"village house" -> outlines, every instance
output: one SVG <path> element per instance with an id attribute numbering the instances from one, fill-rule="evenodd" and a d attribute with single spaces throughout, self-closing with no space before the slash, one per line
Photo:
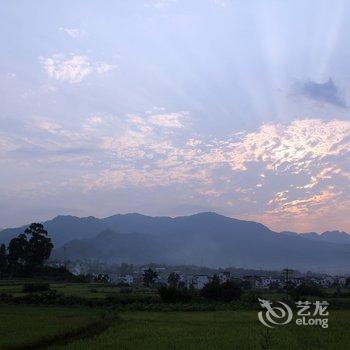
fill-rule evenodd
<path id="1" fill-rule="evenodd" d="M 130 285 L 132 285 L 134 282 L 134 277 L 132 275 L 126 274 L 128 275 L 124 275 L 120 276 L 120 282 Z"/>
<path id="2" fill-rule="evenodd" d="M 335 279 L 335 283 L 339 284 L 342 288 L 343 287 L 346 285 L 346 279 L 347 278 L 343 277 L 336 276 Z"/>
<path id="3" fill-rule="evenodd" d="M 134 277 L 131 275 L 125 275 L 113 274 L 109 274 L 109 282 L 112 284 L 116 284 L 120 283 L 127 284 L 131 286 L 134 282 Z"/>
<path id="4" fill-rule="evenodd" d="M 254 289 L 258 289 L 262 287 L 261 286 L 260 278 L 256 276 L 252 276 L 248 275 L 243 277 L 243 281 L 247 282 L 250 286 L 250 288 Z"/>
<path id="5" fill-rule="evenodd" d="M 223 271 L 225 272 L 220 272 L 218 276 L 220 280 L 221 283 L 224 283 L 230 280 L 231 278 L 231 273 L 228 271 Z"/>
<path id="6" fill-rule="evenodd" d="M 188 288 L 192 285 L 193 281 L 193 275 L 184 275 L 180 274 L 180 283 L 184 285 L 184 286 Z"/>
<path id="7" fill-rule="evenodd" d="M 322 277 L 319 281 L 319 285 L 320 285 L 324 288 L 328 288 L 332 286 L 333 285 L 335 281 L 333 277 L 331 276 L 326 276 Z"/>
<path id="8" fill-rule="evenodd" d="M 75 263 L 70 263 L 67 268 L 69 272 L 76 276 L 83 275 L 87 275 L 89 272 L 89 267 L 85 264 L 81 262 L 77 262 Z"/>
<path id="9" fill-rule="evenodd" d="M 272 283 L 277 281 L 277 280 L 271 277 L 261 277 L 260 280 L 260 284 L 261 288 L 269 288 Z"/>
<path id="10" fill-rule="evenodd" d="M 295 286 L 299 286 L 305 282 L 305 279 L 301 277 L 296 277 L 292 279 L 292 281 Z"/>
<path id="11" fill-rule="evenodd" d="M 211 278 L 207 275 L 202 274 L 198 275 L 194 275 L 192 281 L 192 285 L 193 283 L 194 288 L 198 289 L 202 289 L 206 284 L 210 282 Z"/>

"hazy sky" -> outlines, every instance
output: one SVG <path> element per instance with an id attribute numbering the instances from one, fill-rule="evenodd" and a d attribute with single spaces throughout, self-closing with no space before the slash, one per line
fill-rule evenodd
<path id="1" fill-rule="evenodd" d="M 218 0 L 56 1 L 12 1 L 0 2 L 0 27 L 0 227 L 13 226 L 62 214 L 105 216 L 117 213 L 138 212 L 154 215 L 179 215 L 211 210 L 233 217 L 260 221 L 276 230 L 319 231 L 337 229 L 350 231 L 350 116 L 350 20 L 350 1 L 243 1 Z"/>

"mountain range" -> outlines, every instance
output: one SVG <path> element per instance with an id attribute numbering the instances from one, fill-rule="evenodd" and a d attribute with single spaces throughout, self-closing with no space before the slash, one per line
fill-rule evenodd
<path id="1" fill-rule="evenodd" d="M 321 272 L 338 273 L 350 273 L 350 235 L 344 232 L 335 231 L 318 234 L 313 232 L 301 234 L 286 231 L 278 233 L 257 222 L 238 220 L 209 212 L 187 216 L 177 217 L 151 217 L 135 213 L 123 215 L 119 214 L 100 219 L 93 217 L 58 216 L 43 223 L 53 241 L 55 247 L 52 258 L 83 259 L 91 259 L 113 263 L 124 262 L 138 264 L 150 263 L 181 264 L 192 264 L 213 267 L 225 267 L 232 266 L 259 269 L 280 269 L 286 266 L 304 271 L 308 270 Z M 13 237 L 23 232 L 26 226 L 0 231 L 0 242 L 8 243 Z"/>

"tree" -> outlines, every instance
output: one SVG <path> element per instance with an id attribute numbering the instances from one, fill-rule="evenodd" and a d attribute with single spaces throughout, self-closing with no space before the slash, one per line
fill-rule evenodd
<path id="1" fill-rule="evenodd" d="M 319 286 L 315 285 L 317 284 L 312 283 L 306 284 L 308 283 L 302 283 L 302 284 L 295 288 L 291 291 L 291 294 L 295 301 L 296 300 L 300 300 L 302 296 L 303 297 L 308 296 L 315 296 L 322 297 L 323 293 Z"/>
<path id="2" fill-rule="evenodd" d="M 95 278 L 94 276 L 94 280 L 95 282 L 108 283 L 110 280 L 110 278 L 108 274 L 98 274 Z"/>
<path id="3" fill-rule="evenodd" d="M 206 284 L 201 291 L 201 295 L 205 298 L 209 300 L 231 301 L 239 299 L 242 293 L 242 289 L 239 285 L 232 281 L 227 281 L 223 283 L 220 283 L 220 280 L 217 275 L 214 275 L 212 281 Z"/>
<path id="4" fill-rule="evenodd" d="M 189 302 L 192 300 L 193 296 L 193 292 L 186 288 L 181 288 L 169 286 L 161 286 L 158 288 L 158 292 L 163 302 L 169 303 L 184 302 Z"/>
<path id="5" fill-rule="evenodd" d="M 132 272 L 133 274 L 134 268 L 133 264 L 131 264 L 121 263 L 120 267 L 119 268 L 119 273 L 122 275 L 126 275 L 130 274 L 131 276 Z"/>
<path id="6" fill-rule="evenodd" d="M 243 280 L 240 284 L 241 288 L 245 290 L 251 290 L 252 288 L 252 283 L 251 281 Z"/>
<path id="7" fill-rule="evenodd" d="M 222 288 L 219 277 L 215 274 L 210 282 L 208 283 L 202 288 L 201 293 L 202 296 L 207 299 L 214 300 L 219 300 L 221 294 Z"/>
<path id="8" fill-rule="evenodd" d="M 241 297 L 242 291 L 239 285 L 233 281 L 227 281 L 222 284 L 221 299 L 221 300 L 228 301 L 232 301 L 237 300 Z"/>
<path id="9" fill-rule="evenodd" d="M 144 270 L 143 279 L 144 284 L 148 287 L 155 282 L 155 281 L 158 276 L 157 272 L 150 268 L 146 270 Z"/>
<path id="10" fill-rule="evenodd" d="M 24 265 L 26 261 L 26 255 L 28 244 L 28 242 L 25 234 L 21 234 L 11 240 L 8 246 L 8 261 L 10 265 L 12 268 L 17 265 L 20 264 Z"/>
<path id="11" fill-rule="evenodd" d="M 178 285 L 180 281 L 180 276 L 179 274 L 175 272 L 171 272 L 168 277 L 168 279 L 167 279 L 170 286 L 175 288 L 179 286 Z"/>
<path id="12" fill-rule="evenodd" d="M 0 279 L 2 279 L 7 268 L 7 259 L 6 248 L 5 244 L 1 244 L 0 249 Z"/>
<path id="13" fill-rule="evenodd" d="M 11 267 L 14 267 L 20 265 L 24 266 L 33 270 L 43 266 L 43 264 L 49 257 L 53 248 L 53 244 L 51 243 L 51 239 L 47 236 L 48 234 L 43 225 L 39 223 L 32 223 L 25 231 L 24 233 L 12 239 L 9 244 L 8 249 L 8 260 Z"/>
<path id="14" fill-rule="evenodd" d="M 51 242 L 51 238 L 47 237 L 49 233 L 45 230 L 43 225 L 39 223 L 32 223 L 29 228 L 25 229 L 25 234 L 30 237 L 28 243 L 26 251 L 26 265 L 33 268 L 41 267 L 43 264 L 49 257 L 53 248 L 53 244 Z"/>

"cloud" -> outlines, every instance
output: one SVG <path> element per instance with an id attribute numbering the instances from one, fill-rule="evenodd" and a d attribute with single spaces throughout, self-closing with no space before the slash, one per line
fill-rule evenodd
<path id="1" fill-rule="evenodd" d="M 123 138 L 112 138 L 105 145 L 105 152 L 112 152 L 116 158 L 109 167 L 98 174 L 90 174 L 83 179 L 82 183 L 90 189 L 147 188 L 180 184 L 190 192 L 196 191 L 203 202 L 209 200 L 211 204 L 219 207 L 226 206 L 234 200 L 235 205 L 230 205 L 238 216 L 262 221 L 276 228 L 282 228 L 288 221 L 290 228 L 302 228 L 295 219 L 303 215 L 305 228 L 311 222 L 315 223 L 320 211 L 325 215 L 332 215 L 338 205 L 342 205 L 349 195 L 345 185 L 348 174 L 344 161 L 350 154 L 350 144 L 348 138 L 350 131 L 350 122 L 337 120 L 327 122 L 317 119 L 296 120 L 288 124 L 263 124 L 258 131 L 240 134 L 232 137 L 208 140 L 188 137 L 178 144 L 159 132 L 151 122 L 151 116 L 147 118 L 131 118 Z M 174 131 L 181 130 L 174 125 Z"/>
<path id="2" fill-rule="evenodd" d="M 233 168 L 244 170 L 247 163 L 252 161 L 265 163 L 266 169 L 277 171 L 289 170 L 296 173 L 308 167 L 311 161 L 325 157 L 329 155 L 341 154 L 342 151 L 349 150 L 349 143 L 342 144 L 342 142 L 350 132 L 350 122 L 334 120 L 329 122 L 323 122 L 318 119 L 306 119 L 294 121 L 288 125 L 278 124 L 263 124 L 258 132 L 248 133 L 239 142 L 231 142 L 225 145 L 227 155 L 229 149 L 232 149 L 229 160 Z"/>
<path id="3" fill-rule="evenodd" d="M 213 4 L 218 6 L 225 7 L 227 6 L 227 1 L 225 0 L 212 0 Z"/>
<path id="4" fill-rule="evenodd" d="M 100 62 L 96 63 L 96 69 L 97 73 L 102 74 L 110 71 L 114 69 L 115 67 L 116 66 L 103 62 Z"/>
<path id="5" fill-rule="evenodd" d="M 8 140 L 7 139 L 5 135 L 0 135 L 0 154 L 4 153 L 4 154 L 8 152 L 12 151 L 16 149 L 16 145 L 11 142 Z"/>
<path id="6" fill-rule="evenodd" d="M 104 119 L 100 116 L 96 115 L 97 116 L 88 117 L 83 125 L 83 129 L 89 132 L 93 132 L 94 131 L 96 127 L 104 123 Z"/>
<path id="7" fill-rule="evenodd" d="M 59 30 L 62 31 L 71 37 L 75 39 L 78 39 L 84 36 L 85 34 L 86 33 L 82 30 L 78 28 L 68 28 L 60 27 Z"/>
<path id="8" fill-rule="evenodd" d="M 142 115 L 130 115 L 126 118 L 104 115 L 92 115 L 74 129 L 49 120 L 30 121 L 28 126 L 45 134 L 33 134 L 32 138 L 26 138 L 28 144 L 36 146 L 63 149 L 68 146 L 74 148 L 95 148 L 103 152 L 108 161 L 106 165 L 111 166 L 124 164 L 137 173 L 144 161 L 149 174 L 156 172 L 159 178 L 163 172 L 167 180 L 170 171 L 173 182 L 178 177 L 179 182 L 187 182 L 186 173 L 189 181 L 194 178 L 191 174 L 195 172 L 200 173 L 204 183 L 214 183 L 213 173 L 218 170 L 223 178 L 229 179 L 232 174 L 250 172 L 254 163 L 259 177 L 250 186 L 262 188 L 272 174 L 279 176 L 286 174 L 297 177 L 306 176 L 307 182 L 295 184 L 295 189 L 311 190 L 321 182 L 344 173 L 340 161 L 350 150 L 349 138 L 350 130 L 350 122 L 337 120 L 327 122 L 317 119 L 296 120 L 288 124 L 263 124 L 256 132 L 242 133 L 219 139 L 208 139 L 197 135 L 195 139 L 189 130 L 189 113 L 181 112 L 146 113 Z M 211 188 L 202 191 L 216 190 L 220 190 Z M 98 162 L 104 162 L 102 157 Z M 166 185 L 166 180 L 161 183 Z"/>
<path id="9" fill-rule="evenodd" d="M 62 54 L 56 54 L 50 57 L 40 57 L 39 59 L 44 69 L 50 78 L 65 82 L 74 83 L 79 83 L 86 77 L 92 73 L 95 72 L 99 74 L 105 73 L 113 69 L 114 66 L 104 62 L 91 62 L 87 56 L 70 54 L 68 57 Z"/>
<path id="10" fill-rule="evenodd" d="M 159 185 L 166 185 L 170 182 L 188 183 L 194 180 L 207 184 L 215 185 L 214 172 L 221 172 L 221 179 L 228 180 L 237 172 L 250 172 L 253 163 L 259 165 L 259 177 L 251 187 L 265 188 L 264 184 L 273 173 L 277 176 L 302 176 L 306 175 L 309 181 L 302 185 L 296 187 L 310 190 L 324 180 L 329 178 L 331 173 L 340 176 L 343 172 L 337 165 L 336 158 L 350 151 L 349 143 L 342 142 L 350 132 L 350 123 L 345 121 L 337 121 L 325 122 L 317 119 L 297 120 L 288 125 L 276 124 L 265 124 L 256 132 L 247 133 L 237 139 L 226 139 L 200 140 L 188 137 L 179 140 L 178 130 L 187 126 L 184 122 L 178 122 L 186 116 L 185 112 L 160 115 L 130 116 L 122 125 L 116 119 L 96 119 L 96 124 L 101 132 L 104 122 L 106 128 L 99 137 L 103 151 L 114 155 L 114 165 L 123 164 L 123 171 L 135 174 L 127 176 L 128 182 L 123 185 L 118 174 L 118 186 L 131 186 L 133 178 L 137 177 L 136 186 L 141 183 L 145 185 L 148 180 L 150 186 Z M 110 171 L 106 169 L 100 176 L 109 178 L 97 183 L 107 186 L 112 177 Z M 175 132 L 173 140 L 159 128 L 171 128 Z M 217 188 L 203 188 L 201 193 L 222 192 Z M 279 203 L 270 199 L 270 205 Z M 146 168 L 139 167 L 145 161 Z M 119 132 L 113 125 L 119 125 Z M 335 157 L 331 162 L 328 157 Z M 114 175 L 120 172 L 113 170 Z M 114 130 L 113 134 L 107 130 Z"/>
<path id="11" fill-rule="evenodd" d="M 148 0 L 145 6 L 148 7 L 153 7 L 158 9 L 162 9 L 176 2 L 178 0 Z"/>
<path id="12" fill-rule="evenodd" d="M 233 216 L 261 221 L 275 228 L 288 224 L 290 228 L 301 228 L 296 219 L 302 218 L 306 226 L 316 222 L 321 211 L 325 217 L 337 212 L 336 205 L 344 207 L 349 195 L 348 183 L 349 171 L 346 161 L 350 155 L 350 122 L 341 120 L 300 119 L 287 123 L 273 123 L 263 124 L 255 131 L 234 133 L 220 138 L 205 137 L 191 131 L 191 117 L 187 111 L 168 112 L 163 109 L 155 109 L 142 114 L 119 116 L 94 114 L 79 123 L 66 125 L 43 119 L 27 121 L 29 130 L 22 135 L 0 134 L 0 140 L 6 140 L 7 147 L 2 154 L 3 161 L 15 162 L 16 166 L 35 168 L 46 165 L 46 169 L 61 169 L 53 175 L 64 174 L 63 179 L 72 190 L 85 192 L 138 191 L 146 189 L 175 191 L 184 200 L 225 209 Z"/>
<path id="13" fill-rule="evenodd" d="M 185 116 L 184 113 L 171 113 L 169 114 L 160 114 L 152 115 L 149 119 L 150 123 L 156 126 L 159 126 L 167 128 L 183 128 L 184 126 L 182 120 Z"/>
<path id="14" fill-rule="evenodd" d="M 70 83 L 77 83 L 82 81 L 85 77 L 91 73 L 92 67 L 87 56 L 76 55 L 72 55 L 67 60 L 63 54 L 57 54 L 50 57 L 45 58 L 41 56 L 40 60 L 45 70 L 49 77 L 61 81 L 66 81 Z"/>
<path id="15" fill-rule="evenodd" d="M 62 126 L 57 123 L 50 121 L 44 120 L 44 121 L 37 123 L 37 127 L 42 130 L 48 132 L 52 134 L 57 134 L 61 132 L 62 128 Z"/>
<path id="16" fill-rule="evenodd" d="M 297 92 L 302 95 L 308 98 L 312 99 L 316 101 L 328 103 L 339 107 L 346 108 L 346 102 L 340 92 L 339 88 L 335 84 L 331 78 L 327 82 L 321 83 L 315 82 L 310 80 L 302 83 L 297 84 Z"/>

